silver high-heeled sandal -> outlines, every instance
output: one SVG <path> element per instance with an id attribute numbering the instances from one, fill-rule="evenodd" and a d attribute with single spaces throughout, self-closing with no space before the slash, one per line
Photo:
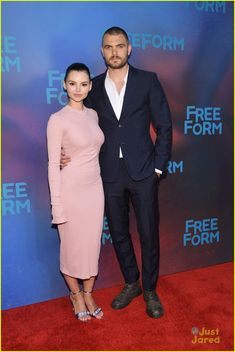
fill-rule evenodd
<path id="1" fill-rule="evenodd" d="M 73 306 L 73 309 L 75 317 L 79 320 L 83 322 L 87 322 L 89 320 L 87 319 L 84 320 L 85 317 L 86 319 L 89 315 L 89 312 L 88 311 L 84 311 L 76 312 L 76 306 L 75 308 L 76 303 L 74 299 L 74 296 L 76 296 L 80 294 L 81 294 L 82 290 L 80 288 L 80 290 L 76 292 L 72 292 L 71 290 L 70 295 L 70 299 Z"/>
<path id="2" fill-rule="evenodd" d="M 102 319 L 103 317 L 103 312 L 101 307 L 97 307 L 93 312 L 88 311 L 90 312 L 88 312 L 90 316 L 95 318 L 98 319 Z M 84 293 L 88 295 L 91 294 L 92 294 L 93 291 L 85 291 L 83 290 Z M 102 313 L 102 315 L 98 315 L 101 313 Z"/>

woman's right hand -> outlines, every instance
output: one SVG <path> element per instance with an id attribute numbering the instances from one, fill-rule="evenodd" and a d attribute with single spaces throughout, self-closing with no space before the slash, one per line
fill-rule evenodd
<path id="1" fill-rule="evenodd" d="M 61 169 L 62 169 L 68 165 L 71 160 L 71 158 L 65 154 L 65 153 L 62 148 L 61 152 L 60 165 Z"/>

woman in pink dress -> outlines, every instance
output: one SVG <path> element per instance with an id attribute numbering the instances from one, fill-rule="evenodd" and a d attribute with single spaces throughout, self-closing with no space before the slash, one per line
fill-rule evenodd
<path id="1" fill-rule="evenodd" d="M 68 96 L 68 104 L 60 110 L 50 116 L 47 128 L 48 158 L 49 158 L 48 171 L 52 210 L 52 223 L 58 225 L 60 240 L 60 269 L 70 290 L 70 297 L 76 317 L 82 321 L 90 320 L 91 316 L 99 319 L 103 317 L 103 312 L 96 304 L 92 296 L 92 292 L 95 280 L 98 273 L 98 263 L 101 243 L 104 209 L 104 197 L 98 157 L 100 148 L 104 141 L 104 136 L 98 124 L 98 117 L 95 111 L 84 106 L 83 101 L 87 96 L 92 87 L 89 70 L 86 65 L 79 63 L 74 63 L 67 68 L 63 84 Z M 61 170 L 60 165 L 61 147 L 71 158 L 71 162 Z M 78 279 L 83 280 L 83 290 L 79 286 Z"/>

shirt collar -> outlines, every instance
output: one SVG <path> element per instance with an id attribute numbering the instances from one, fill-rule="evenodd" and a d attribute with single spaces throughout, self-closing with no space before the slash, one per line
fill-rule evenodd
<path id="1" fill-rule="evenodd" d="M 127 72 L 124 78 L 124 82 L 126 85 L 128 76 L 129 70 L 129 66 L 128 64 Z M 106 79 L 107 79 L 112 82 L 114 81 L 110 78 L 109 74 L 109 70 L 107 70 Z"/>

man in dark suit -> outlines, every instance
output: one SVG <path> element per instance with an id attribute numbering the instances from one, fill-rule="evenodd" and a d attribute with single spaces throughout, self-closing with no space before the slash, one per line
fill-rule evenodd
<path id="1" fill-rule="evenodd" d="M 172 134 L 171 116 L 166 97 L 155 73 L 145 71 L 137 69 L 128 64 L 128 58 L 131 52 L 131 47 L 127 34 L 122 28 L 112 27 L 105 32 L 102 39 L 102 54 L 107 67 L 107 71 L 93 79 L 93 87 L 87 99 L 87 106 L 94 108 L 98 112 L 100 126 L 105 136 L 105 141 L 100 152 L 100 163 L 105 195 L 105 210 L 114 247 L 125 282 L 124 288 L 111 304 L 113 309 L 121 309 L 125 307 L 136 297 L 142 293 L 139 281 L 139 272 L 129 229 L 129 201 L 131 201 L 135 212 L 141 247 L 142 263 L 142 285 L 147 314 L 151 317 L 158 318 L 165 314 L 162 305 L 155 291 L 159 272 L 159 238 L 158 227 L 159 223 L 158 204 L 158 185 L 161 174 L 165 172 L 171 152 Z M 156 143 L 153 144 L 150 134 L 150 126 L 151 122 L 156 129 L 157 135 Z"/>
<path id="2" fill-rule="evenodd" d="M 131 52 L 131 46 L 126 33 L 122 28 L 112 27 L 105 32 L 102 39 L 102 53 L 108 70 L 93 80 L 93 88 L 89 95 L 89 103 L 98 113 L 100 126 L 105 136 L 105 142 L 101 149 L 100 156 L 101 173 L 104 185 L 106 210 L 109 227 L 115 250 L 125 282 L 124 288 L 111 304 L 114 309 L 121 309 L 128 305 L 134 297 L 142 293 L 139 282 L 139 272 L 129 230 L 129 200 L 131 200 L 135 212 L 140 239 L 142 259 L 142 283 L 144 296 L 147 306 L 147 313 L 152 317 L 157 318 L 163 315 L 163 308 L 155 290 L 159 271 L 159 240 L 158 227 L 159 223 L 158 206 L 158 184 L 161 174 L 165 171 L 170 157 L 172 137 L 172 128 L 169 107 L 164 93 L 155 73 L 148 72 L 136 69 L 128 64 L 128 58 Z M 150 122 L 156 127 L 157 137 L 155 146 L 152 142 L 150 134 Z"/>

